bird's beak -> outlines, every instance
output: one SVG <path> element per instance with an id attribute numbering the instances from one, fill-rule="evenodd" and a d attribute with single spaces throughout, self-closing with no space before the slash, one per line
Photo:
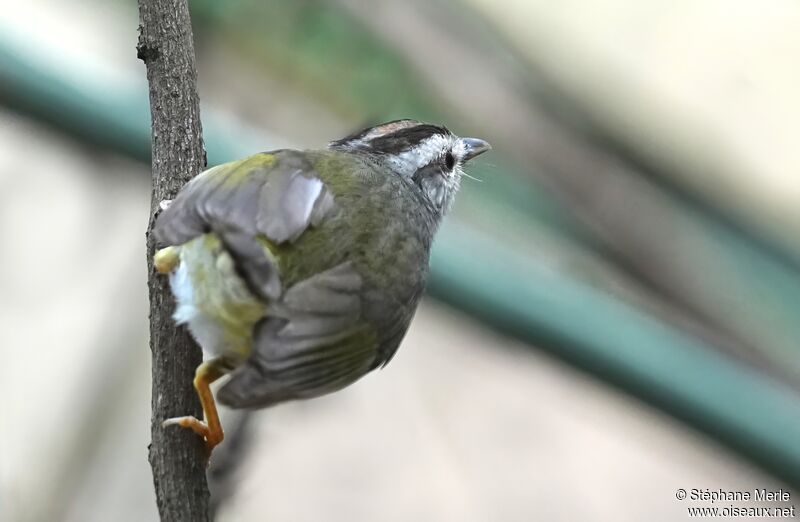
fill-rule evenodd
<path id="1" fill-rule="evenodd" d="M 490 144 L 483 140 L 475 138 L 461 138 L 465 148 L 465 153 L 463 157 L 463 161 L 468 161 L 485 152 L 492 148 Z"/>

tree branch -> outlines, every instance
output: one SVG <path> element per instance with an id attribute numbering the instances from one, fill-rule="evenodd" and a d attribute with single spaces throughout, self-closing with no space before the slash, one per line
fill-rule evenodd
<path id="1" fill-rule="evenodd" d="M 161 422 L 166 418 L 185 415 L 202 416 L 201 407 L 191 384 L 195 369 L 202 361 L 202 353 L 185 329 L 177 329 L 172 320 L 173 304 L 166 279 L 155 274 L 151 261 L 155 247 L 151 232 L 159 203 L 165 199 L 172 199 L 183 185 L 206 166 L 196 84 L 196 73 L 191 24 L 186 0 L 139 0 L 140 33 L 137 51 L 147 68 L 152 122 L 152 188 L 151 211 L 147 235 L 148 284 L 150 297 L 150 344 L 152 355 L 152 399 L 151 442 L 149 453 L 158 507 L 162 521 L 207 521 L 209 494 L 206 480 L 204 447 L 201 439 L 187 429 L 162 429 Z"/>

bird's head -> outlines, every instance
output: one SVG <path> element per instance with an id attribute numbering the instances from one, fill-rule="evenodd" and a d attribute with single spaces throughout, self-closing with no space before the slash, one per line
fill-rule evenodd
<path id="1" fill-rule="evenodd" d="M 428 198 L 439 213 L 443 214 L 448 210 L 459 187 L 464 165 L 467 161 L 492 148 L 486 141 L 474 138 L 461 138 L 453 134 L 446 127 L 423 123 L 413 120 L 404 119 L 386 123 L 364 129 L 342 139 L 330 143 L 329 148 L 336 150 L 367 155 L 376 162 L 387 167 L 395 173 L 415 183 Z"/>

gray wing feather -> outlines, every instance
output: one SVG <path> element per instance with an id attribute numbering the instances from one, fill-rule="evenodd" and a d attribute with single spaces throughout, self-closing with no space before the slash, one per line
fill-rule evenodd
<path id="1" fill-rule="evenodd" d="M 179 245 L 208 232 L 215 232 L 226 246 L 249 285 L 263 297 L 269 300 L 275 299 L 281 292 L 280 278 L 274 263 L 257 239 L 260 234 L 276 244 L 295 241 L 308 227 L 319 223 L 333 206 L 333 197 L 302 153 L 286 150 L 270 153 L 275 161 L 259 160 L 259 154 L 244 160 L 223 165 L 205 171 L 186 185 L 166 210 L 159 215 L 154 230 L 156 240 L 161 244 Z"/>
<path id="2" fill-rule="evenodd" d="M 261 192 L 260 203 L 256 223 L 258 230 L 278 243 L 295 240 L 305 229 L 311 221 L 311 215 L 315 203 L 324 189 L 323 183 L 319 179 L 304 177 L 300 169 L 285 176 L 276 176 L 267 181 L 264 188 Z"/>
<path id="3" fill-rule="evenodd" d="M 283 299 L 284 306 L 295 312 L 303 312 L 314 315 L 353 316 L 360 316 L 361 299 L 358 292 L 362 286 L 361 276 L 354 270 L 351 263 L 347 262 L 300 282 L 287 291 Z"/>
<path id="4" fill-rule="evenodd" d="M 361 293 L 363 282 L 351 263 L 346 262 L 295 285 L 286 292 L 269 317 L 260 323 L 255 332 L 253 353 L 245 363 L 232 373 L 231 379 L 217 394 L 221 402 L 236 407 L 262 407 L 288 399 L 313 397 L 334 391 L 356 380 L 373 368 L 378 349 L 378 342 L 372 342 L 362 315 Z"/>

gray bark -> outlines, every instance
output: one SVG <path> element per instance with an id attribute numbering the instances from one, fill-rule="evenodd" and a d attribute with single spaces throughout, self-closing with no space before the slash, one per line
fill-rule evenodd
<path id="1" fill-rule="evenodd" d="M 153 272 L 152 260 L 155 246 L 151 233 L 160 200 L 173 198 L 182 186 L 206 166 L 196 84 L 196 71 L 190 19 L 186 0 L 139 0 L 140 34 L 137 50 L 147 69 L 152 122 L 152 192 L 150 220 L 147 235 L 148 284 L 150 299 L 150 346 L 152 354 L 152 408 L 151 441 L 149 452 L 159 513 L 162 521 L 209 521 L 208 510 L 209 494 L 206 477 L 206 463 L 203 441 L 191 431 L 174 427 L 163 429 L 160 424 L 166 418 L 185 415 L 202 416 L 201 407 L 192 386 L 194 371 L 202 359 L 201 351 L 184 328 L 177 328 L 171 318 L 174 304 L 165 278 Z"/>

